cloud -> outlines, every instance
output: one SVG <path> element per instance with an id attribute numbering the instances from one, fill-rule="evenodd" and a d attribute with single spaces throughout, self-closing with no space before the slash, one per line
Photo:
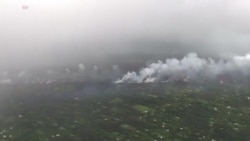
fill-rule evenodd
<path id="1" fill-rule="evenodd" d="M 196 52 L 205 57 L 225 57 L 242 54 L 248 51 L 250 43 L 250 22 L 249 18 L 250 14 L 249 6 L 250 4 L 248 0 L 240 0 L 236 1 L 232 0 L 187 0 L 183 1 L 179 0 L 161 0 L 157 1 L 153 0 L 121 0 L 117 1 L 113 0 L 89 0 L 37 1 L 27 0 L 25 3 L 17 0 L 2 0 L 0 6 L 0 17 L 3 17 L 0 24 L 0 47 L 1 51 L 0 56 L 0 67 L 5 68 L 19 68 L 23 69 L 56 66 L 73 66 L 80 62 L 93 65 L 98 64 L 114 64 L 123 65 L 122 62 L 137 62 L 134 60 L 139 60 L 146 61 L 152 59 L 162 59 L 163 56 L 174 56 L 178 58 L 190 52 Z M 28 5 L 29 9 L 23 10 L 21 5 Z"/>

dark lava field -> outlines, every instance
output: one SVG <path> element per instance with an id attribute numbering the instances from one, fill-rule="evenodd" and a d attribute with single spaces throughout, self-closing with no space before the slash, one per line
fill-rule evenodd
<path id="1" fill-rule="evenodd" d="M 136 84 L 79 83 L 38 84 L 20 84 L 0 85 L 0 141 L 250 141 L 250 88 L 245 84 L 223 84 L 216 82 L 208 82 L 206 83 L 158 83 Z"/>

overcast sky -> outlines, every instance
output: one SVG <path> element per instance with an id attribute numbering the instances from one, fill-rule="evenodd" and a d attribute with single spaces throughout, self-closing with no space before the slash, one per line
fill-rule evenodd
<path id="1" fill-rule="evenodd" d="M 250 0 L 141 0 L 0 0 L 0 67 L 24 67 L 72 65 L 89 62 L 107 62 L 113 59 L 111 63 L 127 62 L 131 63 L 141 58 L 145 61 L 162 57 L 166 58 L 176 56 L 183 56 L 190 52 L 197 52 L 198 55 L 211 57 L 229 57 L 233 55 L 243 55 L 250 51 Z M 27 9 L 23 9 L 22 6 L 27 6 Z"/>

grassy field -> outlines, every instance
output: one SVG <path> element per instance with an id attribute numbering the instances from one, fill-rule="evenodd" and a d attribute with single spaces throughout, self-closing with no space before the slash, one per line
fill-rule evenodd
<path id="1" fill-rule="evenodd" d="M 210 83 L 191 84 L 177 83 L 133 84 L 89 84 L 74 83 L 70 84 L 55 84 L 47 85 L 43 84 L 17 85 L 0 85 L 0 141 L 194 141 L 198 140 L 209 141 L 246 141 L 250 140 L 250 88 L 245 85 Z"/>

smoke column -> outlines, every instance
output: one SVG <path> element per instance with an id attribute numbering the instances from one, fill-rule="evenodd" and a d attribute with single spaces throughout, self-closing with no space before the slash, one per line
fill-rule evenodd
<path id="1" fill-rule="evenodd" d="M 186 55 L 186 56 L 179 60 L 174 58 L 170 59 L 166 59 L 166 62 L 161 61 L 155 62 L 157 63 L 152 63 L 141 69 L 138 73 L 133 71 L 126 74 L 121 78 L 114 82 L 117 83 L 136 83 L 159 82 L 183 81 L 186 81 L 213 80 L 223 78 L 232 79 L 236 79 L 240 77 L 245 78 L 250 77 L 250 53 L 245 56 L 236 56 L 231 59 L 226 61 L 224 60 L 215 60 L 210 58 L 206 59 L 207 58 L 201 58 L 195 53 L 190 53 Z"/>

